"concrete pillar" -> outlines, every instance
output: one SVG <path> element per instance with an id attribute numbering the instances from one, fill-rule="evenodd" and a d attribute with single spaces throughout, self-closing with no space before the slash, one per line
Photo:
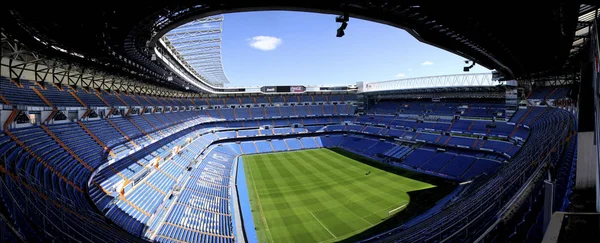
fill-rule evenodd
<path id="1" fill-rule="evenodd" d="M 554 204 L 555 185 L 552 181 L 548 180 L 544 180 L 544 196 L 543 217 L 543 230 L 545 231 L 547 227 L 551 220 L 553 212 Z"/>

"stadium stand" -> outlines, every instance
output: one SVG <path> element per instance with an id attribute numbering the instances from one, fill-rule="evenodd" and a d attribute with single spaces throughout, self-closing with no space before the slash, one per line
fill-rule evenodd
<path id="1" fill-rule="evenodd" d="M 474 138 L 440 135 L 441 132 L 452 131 L 493 136 L 505 136 L 517 126 L 496 122 L 497 131 L 486 126 L 495 122 L 472 120 L 459 120 L 452 122 L 445 120 L 419 122 L 409 117 L 378 115 L 350 116 L 357 108 L 348 104 L 324 104 L 243 108 L 161 113 L 104 118 L 15 129 L 10 132 L 41 160 L 62 161 L 62 164 L 48 164 L 47 168 L 55 173 L 61 181 L 77 191 L 85 189 L 87 178 L 91 178 L 90 196 L 100 210 L 117 225 L 135 236 L 158 240 L 179 239 L 185 230 L 193 230 L 195 226 L 183 226 L 178 223 L 181 218 L 168 217 L 169 210 L 186 212 L 186 206 L 170 196 L 175 194 L 183 196 L 183 192 L 174 191 L 180 184 L 184 188 L 190 179 L 201 179 L 207 188 L 212 190 L 228 185 L 232 160 L 228 161 L 225 170 L 219 169 L 221 177 L 199 177 L 201 172 L 210 168 L 209 162 L 192 163 L 207 157 L 219 158 L 236 155 L 328 147 L 338 147 L 403 167 L 426 173 L 462 180 L 497 170 L 502 162 L 486 158 L 491 153 L 496 152 L 496 159 L 512 147 L 510 143 L 502 140 L 481 142 Z M 146 106 L 163 105 L 169 101 L 148 97 L 122 94 L 82 95 L 81 103 L 70 93 L 56 89 L 54 95 L 64 95 L 71 98 L 57 104 L 77 105 L 88 104 L 101 105 L 105 102 L 117 105 L 130 104 Z M 220 240 L 233 240 L 229 200 L 218 199 L 211 207 L 197 211 L 215 220 L 217 228 L 201 231 L 203 235 Z M 352 132 L 351 136 L 313 136 L 304 128 L 286 127 L 292 124 L 315 125 L 314 129 L 329 132 Z M 224 143 L 222 147 L 210 144 L 223 139 L 252 139 L 264 136 L 291 136 L 295 134 L 307 134 L 302 137 Z M 458 146 L 467 149 L 488 149 L 476 155 L 460 155 L 455 152 L 436 152 L 435 147 Z M 430 144 L 418 149 L 386 140 L 393 138 Z M 228 98 L 220 101 L 215 99 L 206 103 L 234 104 L 254 101 L 251 99 L 236 99 Z M 80 204 L 86 204 L 83 193 L 62 195 Z M 520 122 L 531 123 L 536 119 L 526 119 L 526 116 L 540 117 L 544 110 L 524 114 Z M 304 96 L 304 102 L 312 103 L 313 98 L 322 103 L 336 98 L 313 96 L 310 101 Z M 433 106 L 447 113 L 455 104 Z M 213 198 L 229 198 L 228 192 L 215 192 Z M 413 113 L 427 112 L 427 104 L 410 104 L 423 107 Z M 257 130 L 259 124 L 269 124 L 276 128 Z M 10 154 L 19 155 L 19 146 L 6 147 L 15 151 Z M 358 125 L 337 125 L 345 119 Z M 86 214 L 92 214 L 94 207 L 88 207 Z M 63 189 L 55 188 L 54 193 L 62 193 Z M 60 172 L 51 168 L 64 168 Z M 223 130 L 237 127 L 239 130 Z M 6 144 L 13 143 L 6 138 Z M 373 144 L 366 148 L 363 144 Z M 50 159 L 58 156 L 63 159 Z M 53 96 L 52 100 L 61 99 Z"/>
<path id="2" fill-rule="evenodd" d="M 113 5 L 82 11 L 49 6 L 38 12 L 30 5 L 1 9 L 2 75 L 0 82 L 0 165 L 0 241 L 7 242 L 253 242 L 246 233 L 254 227 L 245 228 L 236 207 L 250 200 L 238 197 L 236 186 L 237 157 L 250 154 L 337 147 L 412 174 L 447 181 L 457 188 L 423 213 L 400 218 L 394 226 L 381 223 L 346 240 L 365 242 L 541 242 L 550 212 L 568 209 L 573 198 L 578 149 L 578 118 L 594 112 L 590 87 L 598 87 L 597 4 L 573 2 L 565 3 L 496 4 L 490 13 L 512 13 L 499 24 L 461 2 L 406 4 L 359 2 L 309 3 L 296 0 L 277 5 L 256 2 L 208 4 L 192 2 L 167 4 L 159 2 L 132 11 Z M 290 86 L 288 95 L 274 87 L 231 87 L 190 69 L 183 52 L 173 51 L 174 42 L 163 35 L 186 21 L 210 13 L 234 12 L 246 9 L 310 10 L 361 17 L 405 28 L 421 40 L 469 59 L 473 63 L 495 71 L 480 82 L 470 74 L 359 83 L 345 86 Z M 221 24 L 218 38 L 205 40 L 220 45 Z M 554 184 L 551 198 L 544 183 Z M 526 25 L 534 20 L 544 25 Z M 560 232 L 578 228 L 570 225 Z"/>

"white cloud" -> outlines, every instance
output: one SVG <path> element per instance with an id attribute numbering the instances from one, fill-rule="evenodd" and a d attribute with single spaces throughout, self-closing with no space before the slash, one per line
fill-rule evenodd
<path id="1" fill-rule="evenodd" d="M 395 76 L 395 77 L 400 78 L 405 77 L 405 74 L 404 73 L 400 73 L 396 75 Z"/>
<path id="2" fill-rule="evenodd" d="M 420 65 L 425 65 L 423 66 L 428 65 L 433 65 L 434 63 L 430 61 L 426 61 L 424 62 Z"/>
<path id="3" fill-rule="evenodd" d="M 269 36 L 256 36 L 249 39 L 248 38 L 249 44 L 252 48 L 253 48 L 265 51 L 268 51 L 273 50 L 283 42 L 280 38 Z"/>

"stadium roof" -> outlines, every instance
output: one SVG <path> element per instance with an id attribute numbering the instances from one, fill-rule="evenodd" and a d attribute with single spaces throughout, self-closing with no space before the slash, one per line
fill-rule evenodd
<path id="1" fill-rule="evenodd" d="M 419 2 L 411 1 L 396 2 L 380 1 L 304 1 L 291 0 L 280 2 L 248 1 L 234 1 L 218 4 L 206 1 L 148 2 L 138 6 L 115 5 L 103 3 L 99 7 L 89 6 L 75 11 L 72 5 L 61 6 L 53 2 L 50 6 L 34 8 L 27 6 L 0 9 L 0 23 L 2 30 L 28 47 L 48 56 L 81 62 L 93 67 L 136 77 L 140 80 L 182 90 L 186 85 L 186 81 L 173 75 L 172 71 L 164 65 L 153 60 L 153 50 L 164 35 L 184 24 L 196 19 L 222 13 L 261 10 L 297 10 L 336 14 L 349 13 L 350 18 L 361 18 L 395 26 L 404 29 L 421 41 L 444 49 L 474 61 L 479 65 L 499 71 L 508 79 L 516 78 L 522 79 L 554 72 L 564 66 L 569 58 L 574 42 L 579 43 L 574 37 L 580 23 L 578 19 L 583 10 L 581 4 L 593 1 L 547 2 L 540 4 L 536 2 L 498 2 L 494 4 L 450 1 Z M 224 80 L 214 77 L 216 83 Z"/>
<path id="2" fill-rule="evenodd" d="M 578 19 L 575 34 L 572 45 L 571 52 L 572 53 L 578 52 L 583 45 L 584 39 L 588 37 L 590 29 L 592 22 L 597 16 L 600 10 L 597 6 L 585 4 L 581 4 L 580 6 Z"/>
<path id="3" fill-rule="evenodd" d="M 170 31 L 160 39 L 178 59 L 187 67 L 191 69 L 194 74 L 202 79 L 206 82 L 215 86 L 221 86 L 229 82 L 223 70 L 221 54 L 221 40 L 223 15 L 217 15 L 194 20 L 178 27 Z"/>

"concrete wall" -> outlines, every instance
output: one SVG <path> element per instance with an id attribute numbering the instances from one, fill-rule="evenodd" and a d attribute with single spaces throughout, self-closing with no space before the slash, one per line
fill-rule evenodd
<path id="1" fill-rule="evenodd" d="M 597 147 L 594 142 L 594 132 L 580 132 L 577 137 L 578 139 L 577 162 L 576 173 L 576 180 L 575 189 L 584 189 L 595 188 L 596 184 L 596 180 L 597 162 L 598 161 L 597 154 Z"/>
<path id="2" fill-rule="evenodd" d="M 13 110 L 0 110 L 0 130 L 3 130 L 4 128 L 4 124 L 5 122 L 8 118 L 12 111 Z"/>

